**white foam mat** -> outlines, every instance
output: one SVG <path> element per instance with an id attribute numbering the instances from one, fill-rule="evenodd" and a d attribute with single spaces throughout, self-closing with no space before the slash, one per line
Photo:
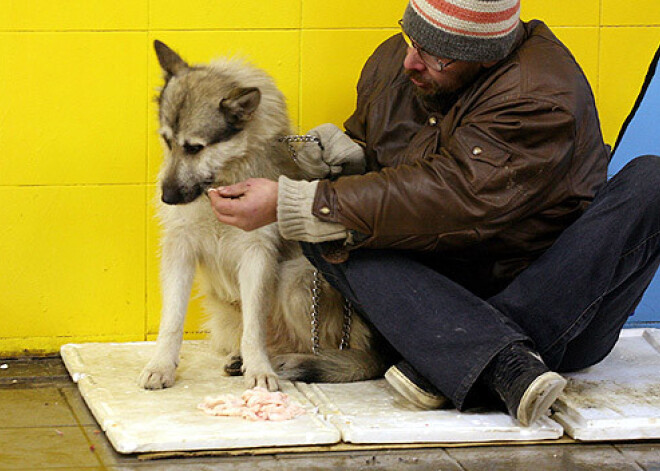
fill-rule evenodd
<path id="1" fill-rule="evenodd" d="M 287 446 L 296 445 L 315 445 L 337 443 L 340 439 L 339 431 L 314 411 L 315 407 L 289 382 L 281 381 L 282 390 L 290 396 L 293 402 L 306 408 L 307 413 L 292 420 L 280 422 L 253 422 L 237 417 L 212 417 L 196 408 L 205 396 L 230 393 L 240 396 L 245 389 L 242 378 L 221 376 L 222 366 L 217 358 L 206 349 L 204 342 L 188 341 L 182 346 L 180 366 L 177 371 L 177 381 L 173 388 L 155 391 L 147 391 L 138 387 L 137 380 L 139 373 L 151 356 L 155 344 L 151 342 L 116 344 L 71 344 L 63 346 L 61 351 L 65 364 L 91 411 L 117 451 L 121 453 Z"/>
<path id="2" fill-rule="evenodd" d="M 301 389 L 342 433 L 342 438 L 345 442 L 363 444 L 388 443 L 449 443 L 472 442 L 513 441 L 531 441 L 557 439 L 564 434 L 561 426 L 545 417 L 529 427 L 523 427 L 508 415 L 501 412 L 459 412 L 453 409 L 426 411 L 419 409 L 397 394 L 383 379 L 347 384 L 297 384 Z"/>
<path id="3" fill-rule="evenodd" d="M 565 392 L 555 404 L 555 413 L 553 418 L 564 426 L 567 434 L 576 439 L 587 441 L 610 440 L 654 439 L 660 438 L 660 331 L 656 329 L 626 329 L 622 333 L 614 349 L 601 363 L 580 372 L 564 375 L 570 380 Z"/>
<path id="4" fill-rule="evenodd" d="M 656 329 L 625 330 L 612 353 L 600 364 L 582 372 L 569 375 L 569 386 L 555 406 L 555 414 L 527 428 L 521 426 L 504 413 L 475 411 L 460 413 L 455 410 L 421 411 L 398 395 L 383 379 L 347 384 L 297 384 L 281 381 L 282 389 L 307 410 L 306 414 L 285 422 L 251 422 L 237 417 L 212 417 L 196 408 L 205 396 L 229 393 L 239 395 L 244 391 L 243 378 L 223 376 L 221 359 L 207 350 L 206 341 L 184 341 L 175 386 L 166 390 L 146 391 L 137 386 L 137 377 L 154 350 L 155 342 L 70 344 L 62 347 L 61 352 L 66 366 L 93 414 L 115 448 L 122 453 L 207 450 L 335 444 L 341 442 L 356 444 L 455 443 L 535 441 L 552 440 L 561 437 L 564 429 L 571 437 L 582 440 L 618 440 L 660 437 L 660 332 Z"/>
<path id="5" fill-rule="evenodd" d="M 176 384 L 172 388 L 156 391 L 146 391 L 137 386 L 137 377 L 154 350 L 154 342 L 69 344 L 62 347 L 61 352 L 66 366 L 93 414 L 117 451 L 122 453 L 315 445 L 332 444 L 341 442 L 362 443 L 477 442 L 503 440 L 539 440 L 556 438 L 562 435 L 562 426 L 547 420 L 530 428 L 521 427 L 503 413 L 459 413 L 455 410 L 421 411 L 398 396 L 383 379 L 349 384 L 294 384 L 285 381 L 281 382 L 282 388 L 294 401 L 306 408 L 307 414 L 282 422 L 251 422 L 240 418 L 208 416 L 196 408 L 205 396 L 229 393 L 240 395 L 244 389 L 242 378 L 222 376 L 220 360 L 207 350 L 205 341 L 187 341 L 183 343 Z"/>

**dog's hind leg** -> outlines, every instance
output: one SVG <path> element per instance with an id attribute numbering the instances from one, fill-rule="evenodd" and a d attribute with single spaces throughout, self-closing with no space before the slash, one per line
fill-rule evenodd
<path id="1" fill-rule="evenodd" d="M 317 335 L 319 340 L 320 355 L 311 354 L 310 329 L 309 324 L 311 303 L 310 292 L 314 269 L 303 256 L 288 262 L 280 277 L 280 297 L 284 314 L 283 319 L 288 331 L 296 334 L 303 347 L 291 350 L 296 353 L 277 352 L 272 359 L 272 365 L 282 379 L 310 382 L 346 382 L 366 380 L 381 377 L 392 361 L 389 357 L 390 351 L 382 345 L 383 341 L 376 332 L 372 332 L 355 311 L 350 319 L 349 338 L 350 349 L 338 350 L 342 339 L 345 320 L 344 300 L 340 293 L 333 289 L 327 281 L 321 279 L 320 287 L 318 325 Z"/>
<path id="2" fill-rule="evenodd" d="M 271 391 L 279 389 L 277 377 L 271 366 L 267 352 L 266 330 L 269 312 L 273 307 L 273 300 L 276 283 L 277 263 L 277 255 L 272 247 L 261 246 L 258 242 L 250 245 L 241 258 L 238 272 L 243 318 L 243 330 L 241 342 L 241 349 L 246 387 L 251 388 L 257 386 L 266 388 Z"/>
<path id="3" fill-rule="evenodd" d="M 242 360 L 240 351 L 240 347 L 242 327 L 242 318 L 240 305 L 220 299 L 211 289 L 205 289 L 204 305 L 208 318 L 204 324 L 205 328 L 210 332 L 210 343 L 213 351 L 225 357 L 224 372 L 233 376 L 242 374 Z"/>
<path id="4" fill-rule="evenodd" d="M 163 245 L 163 253 L 161 262 L 162 308 L 162 314 L 155 353 L 141 373 L 138 380 L 139 385 L 147 389 L 160 389 L 172 386 L 175 381 L 175 371 L 178 363 L 183 334 L 184 322 L 190 296 L 196 266 L 196 262 L 192 251 L 178 240 L 170 238 L 164 238 Z"/>

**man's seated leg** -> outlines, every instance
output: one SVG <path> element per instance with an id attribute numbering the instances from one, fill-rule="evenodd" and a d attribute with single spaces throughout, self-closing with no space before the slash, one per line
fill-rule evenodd
<path id="1" fill-rule="evenodd" d="M 533 340 L 539 352 L 550 367 L 559 371 L 572 371 L 590 366 L 602 360 L 612 349 L 627 318 L 633 311 L 658 268 L 660 255 L 660 156 L 645 156 L 633 160 L 601 189 L 583 216 L 570 226 L 544 255 L 516 278 L 504 291 L 489 299 L 490 303 L 521 327 Z"/>
<path id="2" fill-rule="evenodd" d="M 569 370 L 586 367 L 599 361 L 611 350 L 626 319 L 655 273 L 660 257 L 660 157 L 646 156 L 635 160 L 603 187 L 586 213 L 562 234 L 553 247 L 503 291 L 485 302 L 433 270 L 398 253 L 364 250 L 353 252 L 347 264 L 334 265 L 324 262 L 318 251 L 309 258 L 317 264 L 328 265 L 329 277 L 335 277 L 354 300 L 364 314 L 407 361 L 410 368 L 400 368 L 396 375 L 410 380 L 412 392 L 418 386 L 425 392 L 433 392 L 419 377 L 427 380 L 462 410 L 465 400 L 480 376 L 482 383 L 502 399 L 510 413 L 524 423 L 531 423 L 544 413 L 561 391 L 565 382 L 550 369 Z"/>
<path id="3" fill-rule="evenodd" d="M 532 344 L 517 326 L 491 306 L 467 290 L 422 263 L 395 251 L 360 250 L 353 252 L 347 263 L 330 264 L 322 258 L 319 246 L 304 244 L 305 253 L 335 287 L 344 293 L 404 358 L 386 373 L 386 380 L 403 396 L 421 408 L 435 408 L 444 404 L 443 394 L 461 411 L 466 405 L 465 400 L 480 377 L 485 378 L 485 385 L 501 398 L 514 418 L 527 425 L 546 412 L 563 388 L 565 381 L 547 368 L 530 347 L 515 347 Z"/>

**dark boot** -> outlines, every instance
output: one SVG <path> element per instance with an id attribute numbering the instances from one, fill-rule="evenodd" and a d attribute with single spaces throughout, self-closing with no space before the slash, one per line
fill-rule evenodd
<path id="1" fill-rule="evenodd" d="M 566 385 L 566 380 L 557 373 L 550 371 L 538 354 L 522 343 L 516 342 L 506 347 L 493 359 L 484 372 L 482 378 L 487 387 L 503 401 L 510 415 L 525 426 L 532 424 L 548 411 Z"/>

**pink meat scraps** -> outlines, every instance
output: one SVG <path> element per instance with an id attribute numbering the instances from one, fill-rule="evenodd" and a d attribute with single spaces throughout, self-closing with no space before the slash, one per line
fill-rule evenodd
<path id="1" fill-rule="evenodd" d="M 281 392 L 270 392 L 264 388 L 257 387 L 246 390 L 240 397 L 230 394 L 225 394 L 213 397 L 208 395 L 197 407 L 209 415 L 220 416 L 233 416 L 252 421 L 281 421 L 290 420 L 305 413 L 304 408 L 291 403 L 288 395 Z"/>

